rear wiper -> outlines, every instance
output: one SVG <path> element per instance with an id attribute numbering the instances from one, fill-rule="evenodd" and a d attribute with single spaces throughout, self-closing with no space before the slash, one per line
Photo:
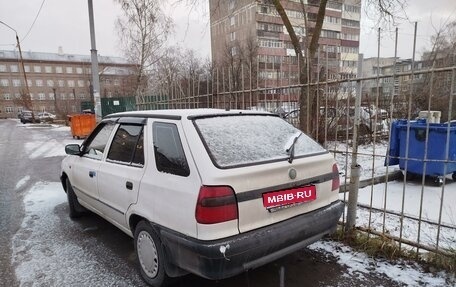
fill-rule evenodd
<path id="1" fill-rule="evenodd" d="M 300 132 L 299 131 L 299 135 L 294 135 L 294 137 L 292 141 L 290 146 L 287 149 L 286 147 L 286 152 L 289 153 L 289 157 L 288 162 L 291 163 L 293 162 L 295 150 L 295 145 L 300 136 L 304 133 Z"/>

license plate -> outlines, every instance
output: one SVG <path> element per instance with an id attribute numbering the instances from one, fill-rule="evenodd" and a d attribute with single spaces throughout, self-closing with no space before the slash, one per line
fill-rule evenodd
<path id="1" fill-rule="evenodd" d="M 311 185 L 307 186 L 273 192 L 265 193 L 261 196 L 263 196 L 263 206 L 267 209 L 273 209 L 279 207 L 285 206 L 294 205 L 315 200 L 317 198 L 316 193 L 316 186 Z"/>

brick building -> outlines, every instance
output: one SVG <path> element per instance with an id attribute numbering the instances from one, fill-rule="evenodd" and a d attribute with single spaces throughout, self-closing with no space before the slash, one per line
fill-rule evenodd
<path id="1" fill-rule="evenodd" d="M 251 61 L 258 69 L 259 87 L 270 87 L 298 83 L 298 61 L 289 36 L 281 18 L 270 0 L 230 0 L 226 1 L 210 0 L 212 59 L 216 66 L 223 66 L 234 61 L 230 58 L 239 58 L 244 57 L 243 62 Z M 320 59 L 313 63 L 319 63 L 319 67 L 313 67 L 314 71 L 323 70 L 328 66 L 328 75 L 323 75 L 330 79 L 356 78 L 357 72 L 357 66 L 359 45 L 361 0 L 337 0 L 328 2 L 319 44 L 319 53 L 315 56 Z M 298 36 L 303 44 L 303 51 L 306 34 L 303 12 L 300 0 L 282 0 L 282 4 Z M 309 31 L 314 27 L 318 10 L 319 0 L 305 0 Z"/>
<path id="2" fill-rule="evenodd" d="M 58 117 L 63 118 L 67 115 L 81 112 L 81 105 L 93 102 L 93 96 L 91 92 L 91 60 L 90 55 L 77 55 L 60 53 L 49 53 L 23 52 L 24 67 L 30 94 L 31 101 L 27 103 L 25 79 L 18 51 L 0 51 L 0 118 L 12 118 L 27 107 L 35 112 L 45 111 L 55 113 Z M 122 58 L 99 56 L 100 94 L 102 98 L 133 96 L 134 78 L 134 71 L 135 67 Z"/>

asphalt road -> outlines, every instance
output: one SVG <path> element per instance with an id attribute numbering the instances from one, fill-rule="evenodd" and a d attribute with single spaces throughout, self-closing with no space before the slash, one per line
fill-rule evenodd
<path id="1" fill-rule="evenodd" d="M 146 286 L 138 274 L 132 239 L 104 220 L 93 214 L 89 214 L 76 221 L 69 220 L 67 202 L 62 202 L 52 207 L 49 212 L 38 215 L 26 215 L 23 199 L 29 190 L 39 182 L 55 183 L 59 181 L 60 162 L 64 156 L 31 156 L 31 152 L 52 143 L 62 143 L 72 139 L 66 130 L 50 132 L 51 127 L 26 127 L 14 120 L 0 120 L 0 282 L 0 286 L 59 286 L 63 282 L 69 282 L 66 286 Z M 226 280 L 210 281 L 191 275 L 186 276 L 176 281 L 175 286 L 280 286 L 280 273 L 283 269 L 285 286 L 403 286 L 377 273 L 366 273 L 361 276 L 348 276 L 346 267 L 337 263 L 336 258 L 321 252 L 305 249 L 267 265 Z M 33 273 L 23 269 L 22 261 L 31 260 L 28 256 L 13 258 L 13 238 L 17 235 L 26 239 L 16 241 L 16 249 L 21 249 L 21 243 L 25 246 L 23 252 L 34 247 L 27 240 L 30 232 L 29 227 L 39 228 L 41 224 L 44 231 L 41 241 L 36 243 L 44 254 L 49 253 L 54 265 L 44 262 L 33 266 Z M 81 269 L 85 261 L 88 267 L 83 278 L 71 279 L 72 273 L 79 274 L 77 270 L 65 267 L 70 266 Z M 55 252 L 55 245 L 64 250 L 68 247 L 78 250 L 77 256 L 58 256 L 65 252 Z M 19 278 L 27 277 L 29 273 L 36 277 L 25 283 Z M 49 225 L 49 221 L 44 218 L 58 218 Z M 30 176 L 26 182 L 19 183 L 25 176 Z M 115 273 L 115 280 L 109 278 Z M 56 268 L 44 267 L 56 265 Z"/>

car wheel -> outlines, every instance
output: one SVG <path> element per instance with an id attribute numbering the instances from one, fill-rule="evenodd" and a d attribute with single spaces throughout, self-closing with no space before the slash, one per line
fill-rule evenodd
<path id="1" fill-rule="evenodd" d="M 156 287 L 167 286 L 170 282 L 171 278 L 166 274 L 165 267 L 165 253 L 161 242 L 158 236 L 150 224 L 144 220 L 138 223 L 135 229 L 134 238 L 135 251 L 138 259 L 138 263 L 142 277 L 149 284 Z"/>
<path id="2" fill-rule="evenodd" d="M 454 181 L 456 181 L 456 173 L 455 171 L 452 175 L 453 182 Z"/>
<path id="3" fill-rule="evenodd" d="M 68 178 L 66 180 L 66 190 L 69 208 L 69 217 L 73 219 L 81 217 L 84 213 L 86 209 L 82 206 L 80 204 L 78 201 L 70 182 Z"/>

